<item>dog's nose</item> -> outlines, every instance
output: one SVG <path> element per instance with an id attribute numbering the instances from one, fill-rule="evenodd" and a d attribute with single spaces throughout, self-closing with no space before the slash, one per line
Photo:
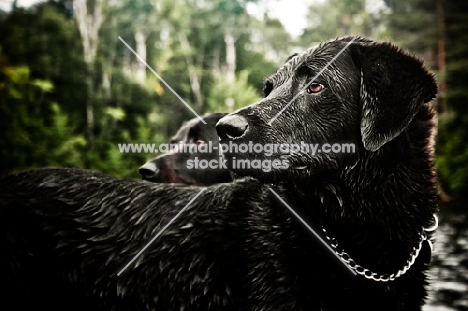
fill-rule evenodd
<path id="1" fill-rule="evenodd" d="M 142 177 L 142 179 L 150 179 L 156 175 L 158 169 L 157 168 L 155 164 L 151 161 L 149 161 L 139 168 L 139 173 Z"/>
<path id="2" fill-rule="evenodd" d="M 229 115 L 222 118 L 217 122 L 216 128 L 218 135 L 221 139 L 229 139 L 233 140 L 241 137 L 245 134 L 248 129 L 248 122 L 243 116 L 237 115 Z"/>

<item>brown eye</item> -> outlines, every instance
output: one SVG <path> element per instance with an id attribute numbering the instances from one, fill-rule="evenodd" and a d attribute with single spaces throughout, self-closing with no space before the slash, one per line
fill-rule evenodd
<path id="1" fill-rule="evenodd" d="M 307 93 L 311 94 L 314 93 L 318 93 L 323 90 L 324 86 L 322 84 L 316 83 L 312 83 L 308 86 L 307 90 Z"/>

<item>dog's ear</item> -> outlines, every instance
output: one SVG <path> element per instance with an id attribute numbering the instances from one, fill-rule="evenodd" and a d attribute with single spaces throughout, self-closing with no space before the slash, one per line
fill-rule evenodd
<path id="1" fill-rule="evenodd" d="M 389 43 L 358 42 L 351 45 L 352 56 L 356 66 L 360 69 L 361 75 L 360 97 L 362 105 L 361 118 L 361 133 L 364 146 L 367 150 L 376 151 L 383 145 L 398 136 L 408 125 L 423 105 L 433 99 L 437 93 L 437 86 L 433 76 L 424 67 L 421 61 Z"/>

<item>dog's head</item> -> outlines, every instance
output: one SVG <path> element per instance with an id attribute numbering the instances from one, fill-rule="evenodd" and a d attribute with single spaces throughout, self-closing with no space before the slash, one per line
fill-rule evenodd
<path id="1" fill-rule="evenodd" d="M 144 180 L 160 183 L 180 183 L 192 185 L 207 185 L 224 182 L 233 181 L 230 172 L 226 169 L 205 169 L 189 165 L 191 161 L 198 160 L 219 162 L 219 155 L 218 148 L 219 139 L 215 130 L 215 126 L 219 119 L 226 115 L 225 113 L 212 113 L 202 116 L 206 123 L 202 123 L 198 118 L 191 119 L 183 124 L 169 142 L 175 147 L 169 152 L 150 160 L 138 169 Z M 186 145 L 194 145 L 207 144 L 210 142 L 213 147 L 211 152 L 183 152 L 180 148 Z"/>
<path id="2" fill-rule="evenodd" d="M 227 144 L 224 151 L 231 169 L 242 175 L 252 175 L 268 181 L 281 179 L 284 173 L 297 176 L 310 175 L 323 170 L 334 170 L 341 165 L 349 165 L 354 155 L 330 151 L 351 151 L 353 143 L 355 153 L 374 153 L 402 134 L 421 108 L 437 95 L 437 87 L 433 77 L 423 66 L 421 61 L 389 43 L 377 43 L 362 38 L 348 37 L 322 43 L 292 58 L 272 76 L 266 80 L 264 88 L 265 98 L 258 102 L 228 115 L 220 120 L 217 125 L 217 131 L 222 144 Z M 278 148 L 268 155 L 251 149 L 242 152 L 229 147 L 233 145 L 249 144 L 250 140 L 254 144 L 276 144 Z M 311 149 L 296 150 L 304 144 L 314 144 L 317 148 L 314 155 Z M 268 173 L 260 167 L 265 161 L 270 162 L 272 168 Z M 241 165 L 238 161 L 250 161 Z M 277 144 L 285 144 L 283 149 Z"/>

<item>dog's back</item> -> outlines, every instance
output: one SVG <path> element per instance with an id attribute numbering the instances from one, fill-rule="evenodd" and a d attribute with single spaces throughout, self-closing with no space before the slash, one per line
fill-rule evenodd
<path id="1" fill-rule="evenodd" d="M 57 310 L 110 310 L 122 308 L 126 310 L 144 310 L 148 309 L 179 310 L 187 307 L 202 310 L 236 309 L 245 294 L 239 276 L 248 274 L 243 242 L 246 232 L 245 222 L 256 199 L 252 201 L 251 194 L 261 202 L 265 187 L 253 180 L 244 180 L 205 189 L 181 185 L 153 184 L 141 181 L 119 180 L 99 173 L 72 169 L 41 169 L 28 172 L 14 174 L 0 179 L 0 268 L 2 277 L 0 295 L 3 304 L 16 306 L 18 310 L 38 309 Z M 116 275 L 172 218 L 200 192 L 200 197 L 193 201 L 184 213 L 121 275 Z M 245 191 L 245 186 L 251 190 L 250 196 Z"/>

